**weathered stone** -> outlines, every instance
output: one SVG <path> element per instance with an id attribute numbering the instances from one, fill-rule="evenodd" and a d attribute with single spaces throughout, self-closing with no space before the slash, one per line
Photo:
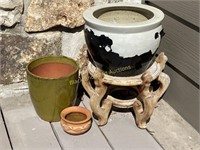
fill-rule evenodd
<path id="1" fill-rule="evenodd" d="M 62 35 L 62 54 L 69 57 L 76 59 L 78 58 L 79 52 L 81 48 L 82 48 L 85 43 L 84 34 L 82 30 L 81 32 L 69 33 L 65 33 L 65 31 Z"/>
<path id="2" fill-rule="evenodd" d="M 89 7 L 93 4 L 93 0 L 64 0 L 66 1 L 60 0 L 32 0 L 28 8 L 27 15 L 27 19 L 25 25 L 25 31 L 30 32 L 42 31 L 58 25 L 61 25 L 65 27 L 74 28 L 80 26 L 84 24 L 84 20 L 83 19 L 82 14 L 85 9 Z"/>
<path id="3" fill-rule="evenodd" d="M 26 72 L 25 70 L 27 65 L 30 61 L 31 60 L 38 57 L 46 55 L 60 55 L 61 53 L 61 33 L 59 32 L 48 32 L 44 33 L 32 34 L 28 36 L 24 36 L 16 34 L 12 34 L 2 33 L 0 35 L 0 67 L 0 75 L 1 73 L 0 80 L 0 84 L 8 84 L 17 82 L 26 81 Z"/>
<path id="4" fill-rule="evenodd" d="M 23 0 L 0 0 L 0 9 L 13 9 L 18 6 L 23 5 Z"/>
<path id="5" fill-rule="evenodd" d="M 108 0 L 109 3 L 112 3 L 123 2 L 123 0 Z"/>
<path id="6" fill-rule="evenodd" d="M 109 3 L 116 3 L 121 2 L 134 3 L 141 3 L 141 0 L 94 0 L 94 5 L 99 5 Z"/>
<path id="7" fill-rule="evenodd" d="M 20 22 L 20 20 L 23 10 L 23 0 L 0 0 L 0 25 L 4 25 L 5 26 L 10 27 L 17 23 L 18 22 Z"/>
<path id="8" fill-rule="evenodd" d="M 94 0 L 94 5 L 99 5 L 108 3 L 109 0 Z"/>
<path id="9" fill-rule="evenodd" d="M 95 5 L 99 5 L 108 3 L 112 3 L 123 2 L 133 2 L 133 0 L 93 0 L 95 1 Z"/>

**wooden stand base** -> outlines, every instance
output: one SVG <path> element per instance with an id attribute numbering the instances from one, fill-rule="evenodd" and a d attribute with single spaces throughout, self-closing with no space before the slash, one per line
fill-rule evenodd
<path id="1" fill-rule="evenodd" d="M 108 75 L 98 68 L 92 65 L 92 63 L 88 60 L 87 55 L 85 48 L 83 48 L 82 52 L 79 59 L 80 71 L 82 79 L 82 84 L 85 89 L 89 95 L 90 99 L 90 105 L 93 112 L 97 117 L 99 125 L 104 125 L 107 123 L 108 117 L 113 105 L 120 108 L 133 108 L 135 115 L 135 119 L 136 123 L 139 128 L 146 128 L 147 122 L 150 118 L 158 101 L 161 97 L 168 87 L 170 83 L 170 79 L 168 75 L 162 72 L 165 66 L 167 59 L 163 52 L 158 55 L 155 61 L 150 68 L 140 75 L 128 77 L 117 77 Z M 118 99 L 110 95 L 105 96 L 109 85 L 120 86 L 129 86 L 133 87 L 134 85 L 138 92 L 138 96 L 135 98 L 127 100 Z M 152 90 L 151 83 L 156 80 L 159 82 L 159 86 L 156 90 Z M 92 86 L 91 81 L 91 77 L 94 81 L 94 86 Z"/>

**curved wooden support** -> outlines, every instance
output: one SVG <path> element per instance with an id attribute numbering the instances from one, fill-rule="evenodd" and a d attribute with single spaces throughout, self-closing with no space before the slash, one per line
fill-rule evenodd
<path id="1" fill-rule="evenodd" d="M 161 97 L 168 87 L 170 82 L 170 79 L 168 75 L 162 72 L 163 68 L 164 69 L 167 58 L 164 53 L 160 53 L 156 59 L 152 66 L 143 73 L 139 75 L 130 77 L 116 77 L 105 74 L 98 68 L 92 65 L 88 60 L 87 56 L 83 55 L 80 60 L 80 70 L 82 78 L 82 84 L 85 89 L 90 97 L 90 105 L 93 112 L 98 119 L 98 125 L 105 125 L 107 122 L 109 114 L 113 105 L 120 108 L 128 108 L 133 107 L 135 114 L 135 119 L 136 123 L 139 128 L 146 128 L 147 122 L 150 118 L 158 101 Z M 108 85 L 127 86 L 135 86 L 139 94 L 137 98 L 127 100 L 123 100 L 115 98 L 108 94 L 105 99 L 105 95 L 107 91 Z M 151 83 L 155 80 L 159 81 L 159 86 L 156 91 L 151 90 Z M 94 81 L 94 88 L 92 87 L 91 82 L 91 77 Z"/>
<path id="2" fill-rule="evenodd" d="M 98 118 L 98 124 L 101 125 L 105 125 L 107 122 L 108 116 L 112 106 L 112 103 L 113 102 L 104 100 L 101 107 L 101 102 L 107 90 L 107 86 L 102 82 L 103 76 L 103 72 L 98 68 L 97 67 L 93 75 L 95 87 L 95 92 L 92 96 L 91 94 L 90 103 L 91 109 L 92 109 L 94 113 Z"/>
<path id="3" fill-rule="evenodd" d="M 159 64 L 160 64 L 161 68 L 161 72 L 165 67 L 165 65 L 168 59 L 166 55 L 165 56 L 164 52 L 161 52 L 157 57 L 155 61 Z"/>
<path id="4" fill-rule="evenodd" d="M 146 128 L 147 121 L 149 120 L 151 116 L 158 101 L 164 93 L 168 87 L 170 82 L 170 80 L 169 76 L 162 72 L 161 72 L 157 79 L 160 83 L 160 84 L 159 88 L 155 91 L 151 91 L 150 88 L 150 87 L 152 80 L 150 73 L 149 75 L 148 73 L 143 75 L 144 86 L 139 96 L 140 97 L 140 101 L 138 100 L 133 104 L 133 108 L 135 113 L 136 119 L 136 123 L 139 128 Z"/>
<path id="5" fill-rule="evenodd" d="M 103 74 L 101 70 L 97 68 L 92 76 L 92 77 L 94 80 L 95 88 L 92 88 L 91 81 L 90 83 L 89 73 L 86 67 L 85 69 L 83 69 L 81 73 L 82 79 L 82 84 L 85 89 L 88 93 L 90 97 L 90 105 L 92 110 L 98 119 L 98 124 L 101 125 L 105 125 L 107 122 L 110 111 L 112 106 L 112 102 L 108 100 L 105 99 L 102 103 L 102 105 L 101 106 L 101 102 L 107 90 L 107 86 L 102 82 L 103 76 Z"/>
<path id="6" fill-rule="evenodd" d="M 107 99 L 107 100 L 112 102 L 113 106 L 120 108 L 128 108 L 133 107 L 134 102 L 138 99 L 136 98 L 125 100 L 118 99 L 113 97 L 109 95 L 108 95 L 106 99 Z"/>
<path id="7" fill-rule="evenodd" d="M 82 80 L 82 84 L 84 88 L 87 92 L 89 95 L 90 96 L 94 94 L 95 92 L 90 82 L 90 78 L 88 68 L 87 70 L 88 62 L 89 62 L 88 59 L 87 55 L 85 53 L 86 49 L 84 46 L 80 51 L 80 55 L 81 55 L 79 59 L 77 60 L 79 65 L 81 75 L 82 79 L 80 80 Z"/>
<path id="8" fill-rule="evenodd" d="M 95 94 L 95 91 L 92 87 L 89 76 L 89 73 L 86 67 L 84 70 L 83 68 L 81 72 L 82 80 L 82 84 L 85 90 L 86 90 L 90 97 Z"/>
<path id="9" fill-rule="evenodd" d="M 166 74 L 162 72 L 161 72 L 157 80 L 160 82 L 160 86 L 159 87 L 156 91 L 152 92 L 152 96 L 153 94 L 155 98 L 156 97 L 159 99 L 164 93 L 167 89 L 170 83 L 170 77 Z"/>

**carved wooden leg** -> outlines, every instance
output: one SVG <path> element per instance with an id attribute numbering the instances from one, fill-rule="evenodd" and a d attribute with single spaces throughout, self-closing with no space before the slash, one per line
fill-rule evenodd
<path id="1" fill-rule="evenodd" d="M 152 94 L 155 98 L 156 102 L 157 102 L 167 89 L 170 83 L 170 77 L 166 74 L 162 72 L 161 72 L 157 80 L 160 82 L 160 86 L 159 87 L 156 91 L 152 92 Z"/>
<path id="2" fill-rule="evenodd" d="M 134 102 L 133 107 L 135 112 L 136 118 L 136 123 L 139 128 L 146 128 L 147 121 L 148 121 L 153 112 L 155 105 L 152 100 L 152 98 L 150 95 L 149 97 L 145 97 L 142 101 L 143 101 L 143 105 L 139 100 Z"/>
<path id="3" fill-rule="evenodd" d="M 93 112 L 97 117 L 98 119 L 98 125 L 101 125 L 102 126 L 106 124 L 107 123 L 109 114 L 112 106 L 112 102 L 107 100 L 108 99 L 103 100 L 102 106 L 100 106 L 100 102 L 102 101 L 102 97 L 105 95 L 102 93 L 100 94 L 96 94 L 92 96 L 91 95 L 90 101 L 90 105 Z M 103 93 L 103 90 L 102 91 Z"/>
<path id="4" fill-rule="evenodd" d="M 100 125 L 104 125 L 107 123 L 108 117 L 110 111 L 112 106 L 112 102 L 106 99 L 104 101 L 103 98 L 107 90 L 107 86 L 102 82 L 103 76 L 103 74 L 101 70 L 97 68 L 93 76 L 92 76 L 94 80 L 95 86 L 95 90 L 94 87 L 93 89 L 89 78 L 89 74 L 87 68 L 81 71 L 82 78 L 82 82 L 83 86 L 89 95 L 90 97 L 90 105 L 93 112 L 96 115 L 98 119 L 98 124 Z M 102 101 L 102 105 L 101 107 L 101 103 Z"/>
<path id="5" fill-rule="evenodd" d="M 142 77 L 143 83 L 142 87 L 141 85 L 139 92 L 140 90 L 139 97 L 140 99 L 134 102 L 133 107 L 135 113 L 136 119 L 136 123 L 139 128 L 146 128 L 146 123 L 149 119 L 153 112 L 155 104 L 154 103 L 153 98 L 154 98 L 151 92 L 150 91 L 150 86 L 153 79 L 152 78 L 151 74 L 149 72 L 145 72 Z"/>
<path id="6" fill-rule="evenodd" d="M 148 73 L 144 74 L 143 78 L 144 82 L 144 86 L 140 94 L 140 98 L 142 99 L 135 101 L 135 103 L 133 105 L 134 110 L 136 117 L 136 124 L 137 124 L 139 128 L 146 128 L 147 121 L 149 120 L 151 116 L 158 101 L 161 97 L 168 87 L 170 82 L 170 80 L 169 76 L 162 72 L 161 72 L 157 80 L 161 83 L 160 84 L 159 88 L 155 91 L 150 91 L 150 87 L 151 81 L 152 83 L 151 77 Z"/>
<path id="7" fill-rule="evenodd" d="M 103 83 L 102 78 L 103 80 L 103 74 L 101 70 L 97 68 L 93 76 L 95 85 L 95 92 L 92 96 L 91 94 L 90 103 L 90 105 L 94 113 L 98 118 L 98 124 L 101 125 L 105 125 L 107 123 L 108 117 L 110 111 L 112 106 L 112 102 L 106 99 L 104 101 L 103 98 L 107 90 L 107 86 Z M 101 104 L 101 100 L 102 102 L 102 107 Z"/>
<path id="8" fill-rule="evenodd" d="M 80 58 L 78 60 L 79 65 L 80 69 L 81 79 L 82 77 L 81 81 L 82 79 L 82 84 L 84 88 L 87 92 L 89 95 L 90 96 L 94 94 L 95 93 L 94 89 L 93 89 L 91 84 L 90 81 L 89 74 L 87 66 L 88 66 L 88 60 L 87 55 L 84 54 L 84 46 L 81 50 Z"/>
<path id="9" fill-rule="evenodd" d="M 91 97 L 91 95 L 95 94 L 95 91 L 92 87 L 89 76 L 89 73 L 86 66 L 85 68 L 84 68 L 81 70 L 82 84 L 85 90 L 86 90 L 90 97 Z"/>

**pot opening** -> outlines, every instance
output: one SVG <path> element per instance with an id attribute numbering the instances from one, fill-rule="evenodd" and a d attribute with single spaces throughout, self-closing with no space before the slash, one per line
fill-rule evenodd
<path id="1" fill-rule="evenodd" d="M 139 22 L 143 22 L 148 20 L 152 18 L 155 15 L 150 11 L 142 8 L 134 7 L 109 7 L 107 8 L 103 8 L 98 10 L 93 13 L 94 17 L 100 20 L 107 22 L 119 24 L 126 24 Z"/>
<path id="2" fill-rule="evenodd" d="M 30 70 L 32 74 L 39 76 L 39 77 L 48 78 L 55 78 L 53 79 L 57 78 L 64 77 L 74 72 L 75 72 L 76 68 L 69 64 L 65 63 L 54 62 L 51 62 L 47 63 L 41 64 Z"/>
<path id="3" fill-rule="evenodd" d="M 66 121 L 67 120 L 73 122 L 79 122 L 85 120 L 87 117 L 88 116 L 81 112 L 72 112 L 68 114 L 65 116 Z"/>

